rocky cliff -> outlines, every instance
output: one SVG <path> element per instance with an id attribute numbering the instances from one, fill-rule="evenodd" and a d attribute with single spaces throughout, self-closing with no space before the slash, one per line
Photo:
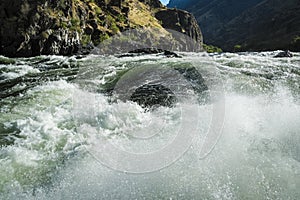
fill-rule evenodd
<path id="1" fill-rule="evenodd" d="M 162 25 L 164 28 L 174 30 L 181 33 L 186 34 L 191 37 L 195 39 L 198 43 L 203 43 L 203 40 L 201 31 L 194 16 L 186 11 L 175 9 L 161 9 L 155 13 L 155 17 L 159 20 L 161 21 Z"/>
<path id="2" fill-rule="evenodd" d="M 296 51 L 300 51 L 300 0 L 289 0 L 285 1 L 273 0 L 199 0 L 171 0 L 168 6 L 185 9 L 194 14 L 202 29 L 205 43 L 216 45 L 227 51 L 259 50 L 264 50 L 287 49 Z"/>
<path id="3" fill-rule="evenodd" d="M 10 1 L 0 1 L 0 54 L 12 57 L 23 57 L 34 56 L 43 54 L 70 55 L 78 53 L 87 53 L 95 46 L 110 37 L 124 31 L 140 27 L 155 27 L 162 30 L 175 28 L 181 32 L 195 39 L 199 45 L 198 50 L 201 50 L 202 34 L 195 20 L 192 15 L 184 11 L 168 9 L 161 4 L 159 0 L 55 0 L 10 0 Z M 163 15 L 172 15 L 176 14 L 177 17 L 173 24 L 166 21 L 165 18 L 159 18 Z"/>

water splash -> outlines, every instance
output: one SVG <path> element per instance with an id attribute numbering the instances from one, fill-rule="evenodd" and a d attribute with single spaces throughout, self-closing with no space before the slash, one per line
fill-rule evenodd
<path id="1" fill-rule="evenodd" d="M 179 160 L 169 167 L 153 173 L 137 175 L 117 172 L 100 164 L 85 150 L 98 135 L 88 131 L 80 134 L 73 118 L 73 101 L 74 93 L 78 94 L 78 100 L 83 103 L 87 93 L 74 83 L 61 80 L 37 85 L 17 97 L 9 97 L 1 100 L 0 124 L 1 136 L 11 136 L 14 143 L 0 148 L 0 198 L 9 199 L 129 199 L 137 198 L 183 199 L 298 199 L 300 195 L 298 188 L 300 187 L 300 141 L 299 133 L 300 109 L 299 99 L 300 67 L 300 54 L 294 53 L 294 58 L 273 59 L 276 52 L 232 54 L 211 54 L 209 60 L 199 54 L 184 53 L 184 59 L 211 63 L 211 58 L 222 74 L 226 84 L 226 114 L 223 134 L 214 150 L 206 159 L 199 159 L 199 149 L 211 118 L 211 105 L 200 105 L 201 114 L 199 128 L 199 134 L 186 154 Z M 81 112 L 82 126 L 85 130 L 92 126 L 98 126 L 107 138 L 115 144 L 127 149 L 132 139 L 132 132 L 148 127 L 149 121 L 153 121 L 153 129 L 161 126 L 165 128 L 163 134 L 157 136 L 150 145 L 139 143 L 131 147 L 131 151 L 150 151 L 161 146 L 172 138 L 180 115 L 177 108 L 160 108 L 153 112 L 146 112 L 134 102 L 119 102 L 111 103 L 108 96 L 98 93 L 96 97 L 99 104 L 97 112 L 93 112 L 97 119 L 90 117 L 88 110 Z M 105 60 L 92 56 L 78 61 L 88 65 L 109 62 L 110 68 L 102 69 L 103 75 L 113 77 L 117 75 L 117 71 L 140 62 L 173 62 L 172 58 L 168 60 L 154 56 L 117 59 L 110 57 Z M 30 69 L 27 73 L 37 73 L 36 69 L 41 70 L 30 60 L 22 60 L 23 64 L 19 68 Z M 101 85 L 108 78 L 95 80 Z M 24 70 L 20 70 L 19 76 L 24 76 Z M 68 60 L 62 56 L 59 60 Z"/>

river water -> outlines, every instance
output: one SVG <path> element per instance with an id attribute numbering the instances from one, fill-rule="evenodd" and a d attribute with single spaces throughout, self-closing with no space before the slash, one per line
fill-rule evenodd
<path id="1" fill-rule="evenodd" d="M 0 57 L 8 63 L 0 65 L 0 84 L 1 88 L 0 115 L 0 199 L 300 199 L 300 53 L 295 53 L 293 58 L 273 58 L 279 52 L 263 52 L 261 53 L 225 53 L 221 54 L 189 53 L 179 53 L 183 58 L 167 58 L 162 55 L 153 55 L 129 57 L 99 56 L 76 57 L 44 56 L 32 58 L 19 58 L 10 60 Z M 189 97 L 182 102 L 169 107 L 158 107 L 146 110 L 135 102 L 114 99 L 108 94 L 112 84 L 125 77 L 129 69 L 146 68 L 150 66 L 192 65 L 200 70 L 211 67 L 202 74 L 204 80 L 208 83 L 212 80 L 222 86 L 220 99 L 211 99 L 203 103 Z M 163 153 L 159 151 L 168 145 L 175 151 L 167 151 L 166 157 L 138 157 L 129 164 L 126 159 L 116 156 L 116 149 L 103 147 L 107 143 L 135 155 L 143 155 L 150 152 Z M 213 141 L 203 157 L 203 142 L 215 125 L 218 136 L 212 136 Z M 128 80 L 120 85 L 120 90 L 132 81 L 134 76 L 127 76 Z M 222 102 L 216 112 L 213 107 L 218 100 Z M 145 138 L 137 141 L 135 136 L 140 134 Z M 183 139 L 176 142 L 176 137 L 181 134 Z M 174 158 L 172 153 L 179 153 Z M 148 81 L 156 78 L 152 76 Z"/>

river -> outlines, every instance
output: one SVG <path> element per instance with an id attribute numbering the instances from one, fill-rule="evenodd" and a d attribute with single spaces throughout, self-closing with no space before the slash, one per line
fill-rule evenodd
<path id="1" fill-rule="evenodd" d="M 1 97 L 0 104 L 0 199 L 300 199 L 300 53 L 293 53 L 293 58 L 273 58 L 278 52 L 265 52 L 208 54 L 204 53 L 179 53 L 183 58 L 168 58 L 162 55 L 149 55 L 121 57 L 107 56 L 66 57 L 60 56 L 46 56 L 10 59 L 1 57 L 0 74 Z M 183 66 L 189 65 L 198 70 L 207 85 L 210 98 L 202 102 L 192 97 L 199 96 L 194 91 L 198 83 L 192 80 L 192 84 L 177 91 L 184 91 L 181 100 L 171 106 L 159 106 L 147 109 L 132 101 L 112 97 L 109 93 L 116 91 L 121 93 L 134 83 L 138 70 L 148 74 L 149 65 L 152 76 L 145 81 L 161 81 L 168 87 L 177 77 L 166 81 L 157 75 L 164 67 Z M 178 81 L 183 75 L 177 72 Z M 190 84 L 184 81 L 175 83 Z"/>

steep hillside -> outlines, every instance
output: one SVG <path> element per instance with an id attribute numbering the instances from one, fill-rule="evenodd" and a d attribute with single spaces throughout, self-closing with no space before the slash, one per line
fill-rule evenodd
<path id="1" fill-rule="evenodd" d="M 0 1 L 0 54 L 13 57 L 20 56 L 33 56 L 43 54 L 48 54 L 71 55 L 79 52 L 83 52 L 87 53 L 92 48 L 108 38 L 121 32 L 131 29 L 141 27 L 154 27 L 160 30 L 160 36 L 156 38 L 158 43 L 163 36 L 172 37 L 172 34 L 165 30 L 165 19 L 156 19 L 155 14 L 159 12 L 172 10 L 164 7 L 159 0 L 60 0 L 56 1 L 50 0 L 26 0 L 22 1 L 16 0 Z M 199 50 L 201 50 L 202 34 L 194 18 L 192 20 L 183 22 L 181 32 L 186 34 L 193 33 L 189 35 L 195 39 L 199 44 Z M 176 10 L 177 14 L 185 18 L 191 15 L 182 11 Z M 185 31 L 187 26 L 189 30 Z M 195 30 L 191 32 L 190 29 Z"/>
<path id="2" fill-rule="evenodd" d="M 204 42 L 218 46 L 225 50 L 233 51 L 236 50 L 263 50 L 286 49 L 300 51 L 299 43 L 300 29 L 299 21 L 300 15 L 299 8 L 300 0 L 294 0 L 281 1 L 277 0 L 242 0 L 244 1 L 235 0 L 171 0 L 168 6 L 185 9 L 193 13 L 201 26 L 204 37 Z"/>
<path id="3" fill-rule="evenodd" d="M 284 49 L 296 51 L 300 51 L 300 0 L 287 0 L 283 2 L 278 0 L 267 0 L 248 10 L 229 22 L 224 28 L 220 30 L 218 35 L 215 39 L 214 43 L 217 45 L 222 45 L 224 49 L 231 50 L 256 50 L 260 51 L 269 50 Z"/>

